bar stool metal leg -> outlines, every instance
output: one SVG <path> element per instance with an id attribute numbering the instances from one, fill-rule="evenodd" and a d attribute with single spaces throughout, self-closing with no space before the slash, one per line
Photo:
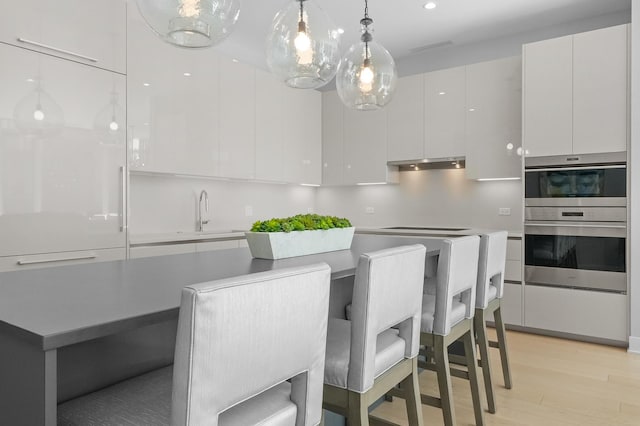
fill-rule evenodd
<path id="1" fill-rule="evenodd" d="M 482 309 L 476 309 L 474 319 L 474 327 L 476 334 L 480 355 L 481 365 L 484 381 L 486 395 L 488 407 L 488 411 L 491 413 L 496 413 L 496 407 L 492 379 L 491 362 L 489 356 L 489 345 L 485 320 L 484 315 L 485 311 Z"/>
<path id="2" fill-rule="evenodd" d="M 506 342 L 506 335 L 504 323 L 502 318 L 501 309 L 499 305 L 498 307 L 494 312 L 495 325 L 497 334 L 497 345 L 500 352 L 504 381 L 505 386 L 508 390 L 512 388 L 512 381 L 508 358 Z"/>

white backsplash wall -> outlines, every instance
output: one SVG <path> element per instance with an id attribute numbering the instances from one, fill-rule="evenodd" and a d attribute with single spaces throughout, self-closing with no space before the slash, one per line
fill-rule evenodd
<path id="1" fill-rule="evenodd" d="M 318 213 L 348 217 L 356 226 L 411 226 L 468 227 L 504 229 L 515 232 L 522 232 L 523 212 L 522 181 L 501 181 L 479 182 L 466 179 L 462 168 L 451 170 L 431 170 L 400 173 L 400 185 L 388 185 L 337 187 L 323 187 L 317 189 L 316 206 Z M 499 208 L 511 208 L 511 216 L 499 216 Z"/>
<path id="2" fill-rule="evenodd" d="M 162 233 L 182 231 L 191 232 L 196 231 L 196 216 L 200 191 L 204 189 L 208 192 L 210 206 L 208 216 L 210 223 L 204 226 L 206 230 L 247 229 L 256 221 L 276 217 L 288 216 L 313 210 L 315 203 L 315 188 L 295 185 L 268 184 L 168 176 L 130 175 L 130 219 L 129 228 L 131 234 Z"/>

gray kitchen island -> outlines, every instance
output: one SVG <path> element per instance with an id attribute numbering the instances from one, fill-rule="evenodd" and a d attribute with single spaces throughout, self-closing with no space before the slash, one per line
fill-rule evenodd
<path id="1" fill-rule="evenodd" d="M 181 289 L 186 285 L 279 268 L 325 262 L 332 268 L 331 303 L 329 315 L 341 316 L 345 305 L 350 299 L 352 282 L 359 256 L 363 253 L 400 245 L 420 243 L 427 247 L 427 271 L 433 271 L 440 245 L 441 238 L 399 237 L 367 235 L 355 235 L 350 250 L 339 251 L 272 261 L 252 258 L 248 248 L 244 248 L 39 269 L 34 270 L 0 273 L 0 420 L 1 425 L 55 425 L 58 403 L 125 379 L 172 363 Z"/>

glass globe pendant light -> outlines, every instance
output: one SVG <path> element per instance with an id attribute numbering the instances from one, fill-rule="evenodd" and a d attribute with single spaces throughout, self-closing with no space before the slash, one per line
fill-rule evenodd
<path id="1" fill-rule="evenodd" d="M 340 62 L 337 73 L 336 84 L 338 93 L 343 103 L 350 108 L 360 110 L 375 110 L 384 107 L 391 99 L 397 83 L 397 74 L 394 60 L 387 50 L 373 40 L 371 25 L 373 21 L 368 15 L 368 1 L 365 0 L 365 8 L 364 17 L 360 22 L 362 29 L 361 41 L 350 48 Z"/>
<path id="2" fill-rule="evenodd" d="M 222 41 L 230 34 L 238 18 L 240 10 L 240 0 L 137 0 L 138 9 L 146 22 L 161 38 L 167 42 L 181 47 L 196 48 L 209 47 Z"/>
<path id="3" fill-rule="evenodd" d="M 287 4 L 274 18 L 270 32 L 267 38 L 267 46 L 266 50 L 267 64 L 272 73 L 291 87 L 295 88 L 310 89 L 321 87 L 330 81 L 335 75 L 340 58 L 339 45 L 340 33 L 320 7 L 312 0 L 288 0 Z"/>

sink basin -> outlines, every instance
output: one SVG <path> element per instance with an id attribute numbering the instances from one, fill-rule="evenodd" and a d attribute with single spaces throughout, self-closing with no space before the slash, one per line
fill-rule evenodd
<path id="1" fill-rule="evenodd" d="M 439 227 L 388 227 L 383 229 L 405 230 L 411 230 L 432 231 L 464 231 L 470 229 L 468 228 L 459 228 Z"/>

